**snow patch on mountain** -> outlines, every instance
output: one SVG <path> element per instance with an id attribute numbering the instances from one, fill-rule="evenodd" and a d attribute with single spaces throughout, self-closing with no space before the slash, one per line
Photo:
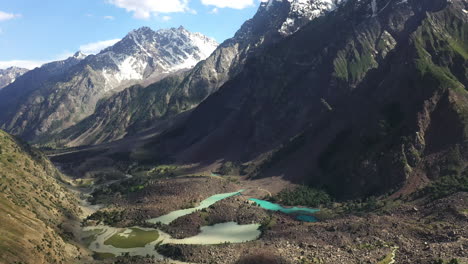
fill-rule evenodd
<path id="1" fill-rule="evenodd" d="M 75 58 L 79 60 L 82 60 L 86 58 L 88 56 L 86 55 L 80 51 L 79 51 L 77 52 L 72 56 Z"/>
<path id="2" fill-rule="evenodd" d="M 280 2 L 284 0 L 268 0 L 266 1 L 262 1 L 261 6 L 265 7 L 267 11 L 269 11 L 273 5 L 275 1 L 276 2 Z"/>
<path id="3" fill-rule="evenodd" d="M 168 74 L 179 70 L 192 68 L 199 62 L 207 58 L 215 50 L 218 45 L 216 41 L 199 33 L 193 33 L 188 31 L 183 27 L 167 29 L 163 29 L 155 31 L 147 27 L 143 27 L 129 33 L 127 36 L 113 46 L 104 50 L 91 59 L 95 65 L 99 68 L 105 81 L 105 91 L 107 92 L 115 89 L 123 85 L 128 85 L 130 81 L 138 82 L 156 74 Z"/>
<path id="4" fill-rule="evenodd" d="M 328 12 L 335 10 L 340 4 L 347 0 L 287 0 L 290 4 L 290 11 L 288 17 L 284 22 L 279 31 L 284 36 L 290 35 L 298 31 L 302 26 L 306 24 L 310 21 L 318 17 L 323 15 Z M 266 6 L 272 5 L 274 1 L 282 1 L 280 0 L 269 0 Z"/>
<path id="5" fill-rule="evenodd" d="M 145 61 L 138 60 L 134 57 L 129 56 L 125 58 L 122 61 L 116 60 L 114 56 L 113 59 L 116 63 L 117 67 L 117 71 L 107 68 L 102 71 L 102 74 L 105 80 L 105 87 L 104 85 L 105 92 L 112 90 L 117 87 L 121 86 L 125 81 L 138 80 L 143 80 L 145 77 L 144 73 L 147 69 L 148 63 Z"/>
<path id="6" fill-rule="evenodd" d="M 164 67 L 167 72 L 178 71 L 176 70 L 192 68 L 200 61 L 206 59 L 216 48 L 218 44 L 216 41 L 199 33 L 192 33 L 183 28 L 182 26 L 177 29 L 161 30 L 157 32 L 165 44 L 160 47 L 164 52 L 170 55 L 167 59 Z M 172 41 L 165 41 L 165 39 L 169 39 Z"/>
<path id="7" fill-rule="evenodd" d="M 29 71 L 29 70 L 23 68 L 15 67 L 9 67 L 11 68 L 3 69 L 5 70 L 0 69 L 0 89 L 1 89 L 7 86 L 12 83 L 19 77 Z"/>

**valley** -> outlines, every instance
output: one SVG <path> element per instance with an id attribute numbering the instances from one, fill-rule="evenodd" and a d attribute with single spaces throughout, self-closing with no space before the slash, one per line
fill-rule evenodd
<path id="1" fill-rule="evenodd" d="M 263 259 L 273 256 L 275 263 L 391 263 L 382 261 L 394 253 L 396 262 L 407 263 L 417 260 L 421 263 L 433 263 L 438 259 L 466 261 L 464 250 L 466 243 L 466 193 L 456 193 L 446 198 L 434 201 L 428 197 L 409 196 L 391 197 L 381 197 L 377 200 L 338 202 L 320 206 L 312 210 L 305 208 L 294 208 L 251 198 L 269 199 L 270 195 L 276 196 L 282 189 L 295 189 L 294 185 L 280 178 L 259 179 L 255 180 L 236 175 L 221 175 L 212 171 L 199 171 L 195 173 L 190 167 L 160 166 L 153 168 L 147 165 L 145 169 L 133 167 L 132 178 L 125 177 L 111 185 L 88 187 L 94 189 L 91 201 L 107 205 L 96 214 L 92 215 L 85 220 L 84 231 L 96 230 L 98 235 L 93 235 L 90 250 L 98 252 L 99 257 L 108 256 L 101 261 L 112 263 L 116 259 L 124 263 L 214 263 L 243 263 L 242 256 Z M 117 248 L 105 244 L 110 238 L 127 234 L 135 228 L 141 231 L 157 231 L 158 236 L 144 246 L 132 248 Z M 304 214 L 314 216 L 314 221 L 301 220 L 296 217 Z M 94 178 L 91 182 L 100 182 L 99 178 Z M 54 156 L 56 162 L 61 156 Z M 263 204 L 262 208 L 255 203 Z M 84 237 L 85 242 L 90 238 Z"/>
<path id="2" fill-rule="evenodd" d="M 88 55 L 79 51 L 63 60 L 53 61 L 31 70 L 13 67 L 0 72 L 0 264 L 140 264 L 163 263 L 252 264 L 468 264 L 468 0 L 262 0 L 243 7 L 230 7 L 234 13 L 255 6 L 257 12 L 219 45 L 214 38 L 190 31 L 182 26 L 156 30 L 143 26 L 131 31 L 112 45 Z M 200 1 L 206 14 L 197 13 L 191 1 L 182 1 L 174 11 L 151 10 L 156 1 L 117 2 L 108 1 L 106 7 L 122 8 L 136 19 L 168 23 L 181 17 L 196 16 L 201 21 L 224 11 L 222 7 Z M 125 23 L 107 16 L 106 22 Z M 143 11 L 137 8 L 135 2 L 147 5 Z M 180 16 L 160 16 L 166 12 Z"/>
<path id="3" fill-rule="evenodd" d="M 426 196 L 381 197 L 376 200 L 351 201 L 320 205 L 312 210 L 302 207 L 294 208 L 251 198 L 269 199 L 270 195 L 277 198 L 283 189 L 293 189 L 297 186 L 279 178 L 253 179 L 233 174 L 223 175 L 211 170 L 195 172 L 193 168 L 170 165 L 144 166 L 132 164 L 118 174 L 104 170 L 89 171 L 87 178 L 79 177 L 67 180 L 71 185 L 66 185 L 79 199 L 74 203 L 81 204 L 81 224 L 72 228 L 77 246 L 82 251 L 75 261 L 86 263 L 392 263 L 383 261 L 393 258 L 400 263 L 412 263 L 415 259 L 420 263 L 433 263 L 438 259 L 450 260 L 455 257 L 460 263 L 467 260 L 464 250 L 466 246 L 467 192 L 453 193 L 446 198 L 434 200 Z M 77 150 L 71 153 L 65 150 L 66 161 L 77 160 L 68 155 L 84 156 Z M 54 154 L 55 165 L 60 168 L 67 167 L 67 163 L 60 163 L 60 154 Z M 315 221 L 297 219 L 298 214 L 312 215 Z"/>

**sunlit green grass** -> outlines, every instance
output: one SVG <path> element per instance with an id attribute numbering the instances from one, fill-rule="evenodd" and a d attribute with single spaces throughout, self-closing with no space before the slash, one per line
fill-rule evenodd
<path id="1" fill-rule="evenodd" d="M 146 231 L 136 228 L 130 228 L 131 232 L 127 233 L 122 232 L 114 235 L 104 242 L 105 245 L 109 245 L 113 246 L 117 248 L 132 248 L 143 247 L 149 243 L 153 242 L 159 238 L 159 234 L 156 230 L 152 231 Z"/>
<path id="2" fill-rule="evenodd" d="M 380 261 L 379 260 L 378 264 L 390 264 L 395 263 L 394 257 L 395 259 L 396 252 L 398 248 L 394 247 L 391 252 L 387 255 Z"/>

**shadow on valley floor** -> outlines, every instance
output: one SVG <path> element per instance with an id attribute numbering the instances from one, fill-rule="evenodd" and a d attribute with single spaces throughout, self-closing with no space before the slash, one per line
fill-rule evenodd
<path id="1" fill-rule="evenodd" d="M 292 262 L 287 261 L 283 258 L 274 254 L 271 252 L 264 252 L 262 253 L 256 254 L 243 257 L 238 261 L 234 264 L 289 264 Z"/>

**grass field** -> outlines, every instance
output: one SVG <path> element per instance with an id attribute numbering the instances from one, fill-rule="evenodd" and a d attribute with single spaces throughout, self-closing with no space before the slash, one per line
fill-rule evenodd
<path id="1" fill-rule="evenodd" d="M 146 231 L 136 228 L 131 228 L 124 231 L 125 232 L 118 233 L 114 235 L 104 242 L 105 245 L 109 245 L 113 246 L 117 248 L 130 248 L 145 247 L 149 243 L 153 242 L 159 238 L 159 234 L 156 230 L 152 231 Z"/>

